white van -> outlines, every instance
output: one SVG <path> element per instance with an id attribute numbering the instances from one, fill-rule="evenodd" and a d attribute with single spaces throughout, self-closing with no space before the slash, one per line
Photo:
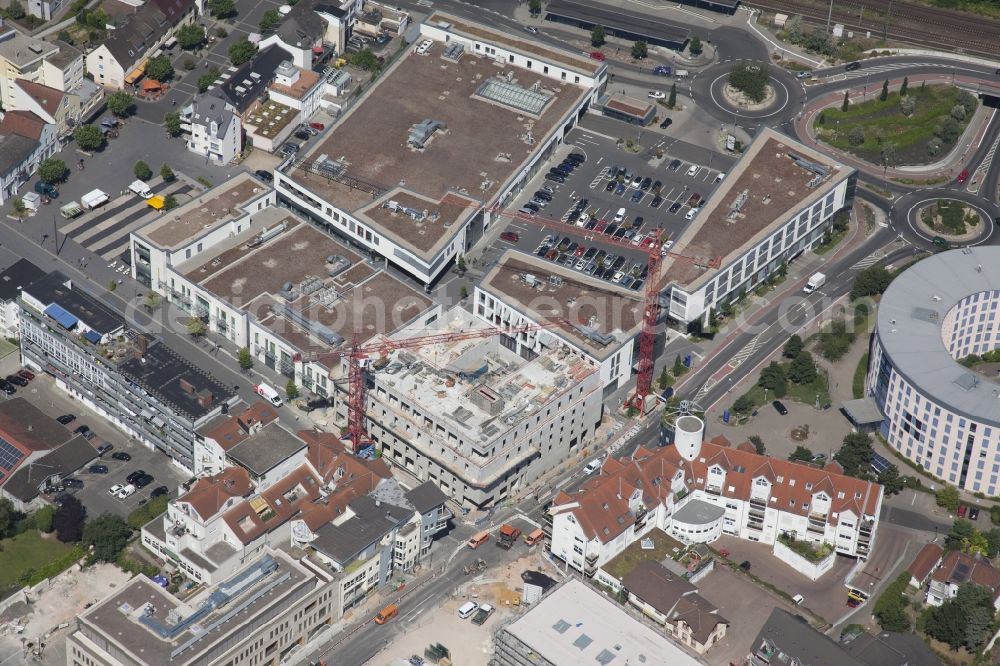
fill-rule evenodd
<path id="1" fill-rule="evenodd" d="M 586 475 L 592 474 L 598 471 L 601 467 L 601 463 L 599 459 L 594 459 L 587 464 L 583 470 Z"/>
<path id="2" fill-rule="evenodd" d="M 614 223 L 620 223 L 625 220 L 626 213 L 626 209 L 623 207 L 619 208 L 614 218 Z"/>
<path id="3" fill-rule="evenodd" d="M 477 611 L 479 607 L 476 602 L 469 601 L 462 605 L 458 610 L 458 614 L 459 618 L 463 619 L 467 619 Z"/>
<path id="4" fill-rule="evenodd" d="M 255 392 L 267 400 L 276 407 L 280 407 L 283 403 L 283 402 L 279 394 L 275 389 L 264 383 L 255 386 Z"/>
<path id="5" fill-rule="evenodd" d="M 690 177 L 694 177 L 697 173 L 699 171 L 699 167 L 697 165 L 694 165 L 690 166 L 687 172 L 687 176 Z"/>
<path id="6" fill-rule="evenodd" d="M 145 199 L 151 197 L 153 193 L 145 182 L 137 179 L 129 185 L 129 190 L 130 190 L 139 196 Z"/>
<path id="7" fill-rule="evenodd" d="M 700 208 L 693 208 L 695 207 L 689 209 L 685 216 L 685 220 L 690 221 L 694 219 L 698 212 Z"/>
<path id="8" fill-rule="evenodd" d="M 800 605 L 804 602 L 804 598 L 801 594 L 797 594 L 793 596 L 793 600 L 796 605 Z"/>

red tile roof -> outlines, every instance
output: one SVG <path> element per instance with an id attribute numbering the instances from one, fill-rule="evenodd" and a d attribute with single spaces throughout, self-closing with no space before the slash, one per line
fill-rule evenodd
<path id="1" fill-rule="evenodd" d="M 665 501 L 670 494 L 671 481 L 681 470 L 688 490 L 704 489 L 709 467 L 718 465 L 727 471 L 721 496 L 744 500 L 750 499 L 753 479 L 765 476 L 772 484 L 771 494 L 775 506 L 786 512 L 807 516 L 814 492 L 824 491 L 831 499 L 830 522 L 835 523 L 834 515 L 850 510 L 857 515 L 875 516 L 883 489 L 877 484 L 806 465 L 764 456 L 742 447 L 731 448 L 724 439 L 704 442 L 699 457 L 690 462 L 683 460 L 675 446 L 652 450 L 639 447 L 630 459 L 606 460 L 599 474 L 589 480 L 574 493 L 560 492 L 553 498 L 553 506 L 557 511 L 561 505 L 578 504 L 565 509 L 572 511 L 588 538 L 598 538 L 603 542 L 611 541 L 634 523 L 635 517 L 629 509 L 629 499 L 637 488 L 642 492 L 642 505 L 652 507 Z"/>
<path id="2" fill-rule="evenodd" d="M 41 134 L 46 124 L 44 120 L 32 112 L 26 111 L 14 110 L 6 113 L 0 125 L 0 135 L 13 134 L 29 138 L 36 141 L 40 140 Z"/>
<path id="3" fill-rule="evenodd" d="M 179 503 L 188 503 L 200 517 L 204 521 L 215 515 L 225 504 L 229 499 L 249 496 L 253 490 L 247 471 L 241 467 L 230 467 L 215 475 L 199 479 L 190 489 L 187 493 L 178 498 Z"/>
<path id="4" fill-rule="evenodd" d="M 228 451 L 241 442 L 248 438 L 252 429 L 270 424 L 278 418 L 278 414 L 273 406 L 263 401 L 258 401 L 239 414 L 233 414 L 223 420 L 214 422 L 200 432 L 203 437 L 213 439 L 224 451 Z"/>
<path id="5" fill-rule="evenodd" d="M 940 565 L 932 575 L 932 580 L 939 582 L 957 585 L 967 582 L 971 582 L 988 587 L 994 592 L 994 600 L 1000 595 L 1000 570 L 995 569 L 987 562 L 958 551 L 949 551 L 944 557 Z"/>
<path id="6" fill-rule="evenodd" d="M 223 518 L 242 543 L 247 544 L 265 533 L 275 529 L 297 515 L 302 505 L 319 497 L 320 482 L 313 474 L 308 465 L 303 464 L 258 495 L 242 502 L 225 513 Z"/>
<path id="7" fill-rule="evenodd" d="M 54 114 L 58 108 L 65 94 L 60 90 L 24 79 L 16 79 L 15 83 L 44 109 L 49 112 Z"/>
<path id="8" fill-rule="evenodd" d="M 940 560 L 944 550 L 938 544 L 932 543 L 927 543 L 921 550 L 908 568 L 911 577 L 922 583 L 926 580 L 928 576 Z"/>

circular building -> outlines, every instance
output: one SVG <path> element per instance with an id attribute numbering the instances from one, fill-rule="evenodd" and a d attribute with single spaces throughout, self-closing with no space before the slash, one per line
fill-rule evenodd
<path id="1" fill-rule="evenodd" d="M 969 491 L 1000 495 L 1000 364 L 983 364 L 970 368 L 958 362 L 973 354 L 981 354 L 1000 348 L 1000 247 L 974 247 L 940 253 L 919 262 L 896 278 L 885 293 L 879 305 L 866 382 L 866 395 L 873 397 L 884 417 L 879 430 L 890 446 L 937 477 Z"/>

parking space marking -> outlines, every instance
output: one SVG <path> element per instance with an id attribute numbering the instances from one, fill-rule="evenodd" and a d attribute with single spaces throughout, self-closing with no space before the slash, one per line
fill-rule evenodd
<path id="1" fill-rule="evenodd" d="M 604 167 L 592 181 L 589 186 L 590 189 L 595 189 L 598 184 L 605 179 L 608 172 L 608 167 Z"/>

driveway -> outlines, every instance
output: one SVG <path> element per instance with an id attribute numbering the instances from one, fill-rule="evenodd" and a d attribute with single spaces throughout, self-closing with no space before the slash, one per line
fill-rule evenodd
<path id="1" fill-rule="evenodd" d="M 713 572 L 698 582 L 698 593 L 718 608 L 718 614 L 730 621 L 726 637 L 712 648 L 705 656 L 710 664 L 724 666 L 735 663 L 741 663 L 750 650 L 753 641 L 765 623 L 773 608 L 778 607 L 794 612 L 792 605 L 769 593 L 765 593 L 747 577 L 733 572 L 728 566 L 717 564 Z"/>

